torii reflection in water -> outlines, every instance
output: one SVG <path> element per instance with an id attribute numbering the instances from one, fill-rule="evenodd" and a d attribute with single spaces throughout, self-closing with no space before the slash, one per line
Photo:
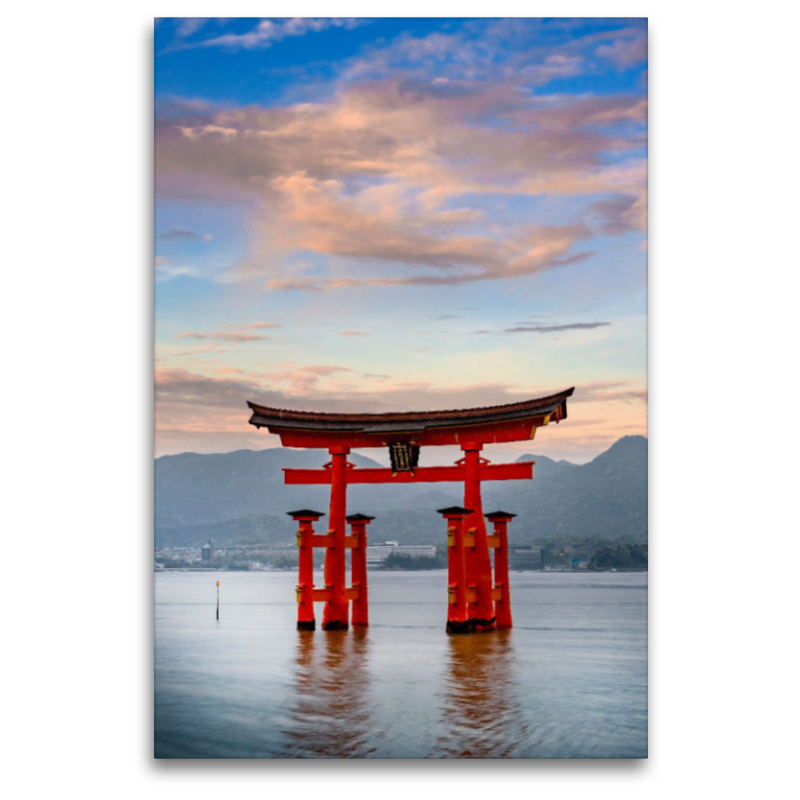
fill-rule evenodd
<path id="1" fill-rule="evenodd" d="M 515 694 L 513 631 L 500 629 L 489 634 L 463 637 L 448 637 L 449 661 L 445 681 L 446 691 L 443 704 L 442 727 L 448 732 L 439 737 L 435 750 L 429 757 L 448 758 L 513 758 L 528 741 L 530 732 Z"/>
<path id="2" fill-rule="evenodd" d="M 361 758 L 382 756 L 387 737 L 378 728 L 369 666 L 370 650 L 369 629 L 356 629 L 349 631 L 331 631 L 322 639 L 310 631 L 298 631 L 295 661 L 295 703 L 289 714 L 290 723 L 283 732 L 287 742 L 285 757 Z M 429 752 L 422 751 L 417 755 L 431 758 L 514 758 L 529 744 L 530 732 L 516 696 L 512 630 L 499 630 L 478 636 L 449 637 L 439 728 L 444 731 Z M 406 742 L 403 750 L 414 750 L 414 742 Z"/>
<path id="3" fill-rule="evenodd" d="M 354 628 L 350 631 L 332 631 L 316 642 L 313 631 L 298 631 L 295 678 L 297 702 L 290 714 L 292 726 L 284 732 L 289 741 L 287 757 L 317 757 L 362 758 L 376 754 L 368 669 L 369 631 L 363 628 Z"/>

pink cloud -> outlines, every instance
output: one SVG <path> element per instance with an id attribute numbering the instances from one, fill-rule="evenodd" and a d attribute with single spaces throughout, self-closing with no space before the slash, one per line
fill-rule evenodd
<path id="1" fill-rule="evenodd" d="M 242 325 L 235 325 L 227 322 L 223 327 L 235 330 L 230 330 L 210 332 L 190 331 L 175 334 L 175 339 L 212 340 L 233 343 L 239 342 L 268 341 L 270 337 L 246 332 L 252 330 L 274 329 L 282 327 L 281 323 L 269 322 L 256 322 Z"/>
<path id="2" fill-rule="evenodd" d="M 321 379 L 336 376 L 340 373 L 352 372 L 350 368 L 331 365 L 309 365 L 269 372 L 264 375 L 274 385 L 279 386 L 283 385 L 290 387 L 291 392 L 297 395 L 306 396 L 312 394 L 316 391 Z"/>
<path id="3" fill-rule="evenodd" d="M 161 123 L 157 132 L 159 170 L 169 190 L 169 179 L 181 175 L 203 176 L 209 191 L 240 191 L 271 201 L 275 186 L 297 174 L 322 184 L 357 176 L 383 177 L 389 186 L 367 188 L 361 201 L 368 203 L 378 190 L 391 201 L 387 213 L 406 212 L 401 203 L 420 199 L 414 192 L 436 199 L 433 210 L 445 199 L 469 192 L 527 192 L 532 172 L 537 176 L 536 193 L 563 193 L 564 177 L 589 178 L 599 187 L 607 173 L 612 182 L 621 168 L 602 164 L 602 154 L 609 150 L 622 150 L 639 144 L 591 128 L 627 119 L 643 120 L 646 107 L 640 99 L 626 97 L 595 99 L 553 98 L 545 105 L 520 98 L 511 87 L 497 87 L 445 98 L 410 96 L 396 80 L 351 87 L 332 102 L 271 109 L 243 108 L 218 112 L 189 126 Z M 502 112 L 513 125 L 513 129 L 498 128 L 493 116 Z"/>
<path id="4" fill-rule="evenodd" d="M 205 333 L 193 331 L 174 334 L 176 339 L 211 340 L 226 342 L 246 342 L 267 340 L 268 337 L 244 333 L 220 331 L 211 333 Z"/>
<path id="5" fill-rule="evenodd" d="M 336 278 L 273 278 L 265 285 L 272 290 L 310 289 L 315 290 L 347 288 L 357 286 L 454 285 L 477 281 L 494 280 L 533 274 L 587 258 L 587 253 L 571 254 L 573 246 L 589 237 L 589 230 L 585 225 L 561 226 L 540 226 L 528 236 L 500 243 L 477 237 L 461 237 L 442 242 L 429 239 L 409 237 L 418 244 L 415 250 L 407 250 L 408 242 L 400 239 L 372 243 L 369 223 L 365 226 L 359 238 L 359 248 L 350 250 L 336 247 L 341 241 L 338 233 L 326 239 L 324 231 L 320 236 L 309 219 L 293 245 L 331 254 L 368 258 L 377 251 L 390 261 L 405 261 L 415 266 L 438 269 L 441 274 L 417 274 L 398 277 Z M 359 220 L 355 215 L 349 219 L 350 231 L 355 230 Z"/>

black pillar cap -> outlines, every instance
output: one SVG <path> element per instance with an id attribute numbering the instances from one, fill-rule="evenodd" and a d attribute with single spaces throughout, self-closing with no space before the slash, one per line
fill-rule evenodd
<path id="1" fill-rule="evenodd" d="M 287 512 L 287 516 L 288 515 L 294 518 L 298 518 L 303 517 L 319 519 L 321 517 L 325 516 L 324 512 L 322 512 L 306 509 L 299 510 Z"/>
<path id="2" fill-rule="evenodd" d="M 491 512 L 484 515 L 484 516 L 491 521 L 498 519 L 507 518 L 512 518 L 518 515 L 512 513 L 498 510 L 498 511 Z"/>
<path id="3" fill-rule="evenodd" d="M 447 516 L 466 516 L 470 514 L 474 513 L 473 510 L 457 506 L 453 506 L 446 508 L 437 510 L 437 513 Z"/>
<path id="4" fill-rule="evenodd" d="M 368 522 L 373 520 L 376 518 L 373 516 L 366 515 L 359 513 L 347 515 L 346 520 L 348 523 L 361 522 Z"/>

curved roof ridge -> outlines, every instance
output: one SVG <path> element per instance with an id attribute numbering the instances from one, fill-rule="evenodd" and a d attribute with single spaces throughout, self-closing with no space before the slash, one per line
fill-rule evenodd
<path id="1" fill-rule="evenodd" d="M 461 409 L 426 411 L 392 412 L 379 412 L 375 413 L 361 412 L 350 413 L 344 412 L 322 412 L 276 408 L 247 401 L 247 405 L 257 414 L 273 415 L 281 418 L 314 419 L 330 421 L 344 421 L 358 422 L 416 420 L 444 418 L 481 416 L 488 413 L 499 413 L 523 410 L 562 401 L 571 396 L 575 386 L 561 392 L 543 397 L 529 399 L 512 403 Z"/>

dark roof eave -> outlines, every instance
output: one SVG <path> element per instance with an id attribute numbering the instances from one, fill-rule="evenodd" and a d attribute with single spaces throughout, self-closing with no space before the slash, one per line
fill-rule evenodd
<path id="1" fill-rule="evenodd" d="M 473 409 L 427 412 L 407 412 L 376 414 L 350 414 L 298 411 L 265 407 L 248 401 L 248 405 L 254 412 L 249 421 L 254 426 L 290 430 L 295 429 L 368 433 L 412 433 L 431 428 L 478 425 L 550 415 L 563 404 L 566 418 L 566 399 L 574 393 L 574 387 L 557 395 L 511 404 Z"/>

